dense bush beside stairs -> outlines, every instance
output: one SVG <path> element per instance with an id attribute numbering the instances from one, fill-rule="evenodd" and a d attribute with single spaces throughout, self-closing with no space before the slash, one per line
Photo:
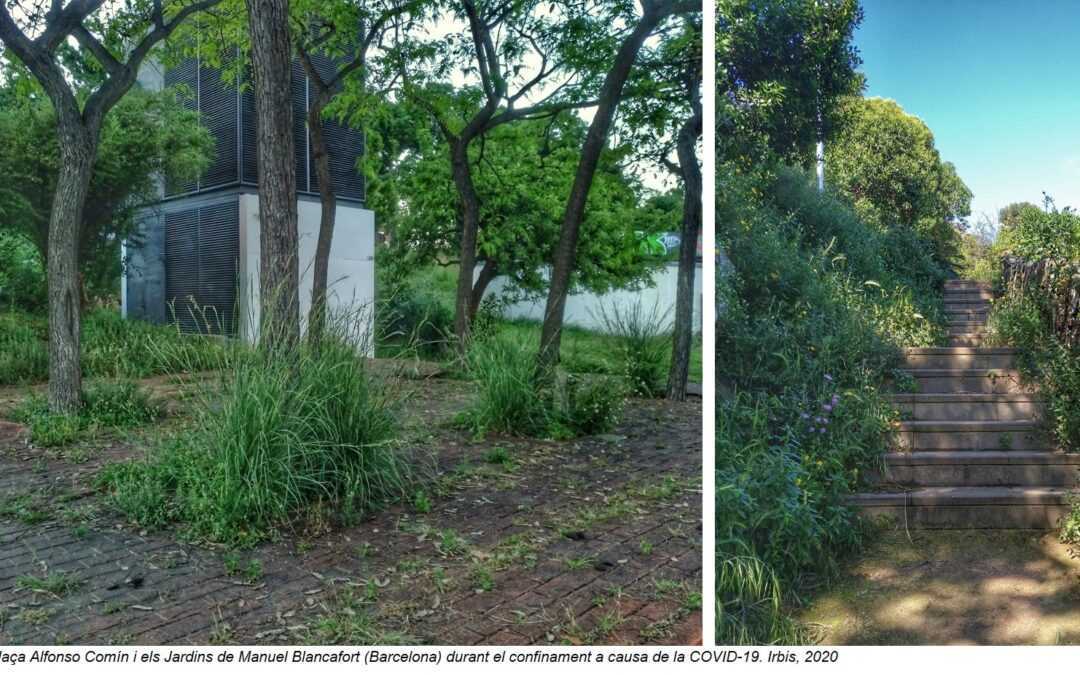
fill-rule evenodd
<path id="1" fill-rule="evenodd" d="M 941 286 L 948 272 L 945 262 L 932 257 L 934 248 L 906 226 L 884 229 L 862 222 L 850 207 L 834 196 L 818 194 L 805 173 L 784 169 L 764 187 L 734 178 L 722 191 L 717 216 L 719 245 L 732 267 L 719 278 L 717 348 L 718 395 L 716 428 L 717 474 L 717 638 L 720 644 L 794 642 L 803 639 L 801 628 L 785 613 L 816 581 L 835 573 L 839 557 L 860 547 L 863 527 L 843 499 L 858 486 L 865 472 L 880 463 L 886 433 L 897 414 L 883 394 L 883 385 L 900 363 L 900 347 L 938 345 L 944 340 Z"/>
<path id="2" fill-rule="evenodd" d="M 1019 349 L 1018 367 L 1022 378 L 1038 389 L 1044 401 L 1046 423 L 1061 449 L 1080 453 L 1080 274 L 1080 216 L 1069 210 L 1057 210 L 1048 199 L 1045 210 L 1029 205 L 1021 206 L 1003 228 L 998 240 L 987 255 L 994 257 L 1000 271 L 999 292 L 988 321 L 990 343 Z M 1080 553 L 1080 502 L 1078 498 L 1069 517 L 1062 523 L 1061 538 Z"/>
<path id="3" fill-rule="evenodd" d="M 306 344 L 287 354 L 236 345 L 220 380 L 201 392 L 199 411 L 190 426 L 164 440 L 141 460 L 112 465 L 103 472 L 101 482 L 111 504 L 141 527 L 154 528 L 176 522 L 193 538 L 237 546 L 251 545 L 288 529 L 338 518 L 348 522 L 406 494 L 414 477 L 412 461 L 396 443 L 395 395 L 366 370 L 365 361 L 357 355 L 365 348 L 332 326 L 320 345 Z"/>

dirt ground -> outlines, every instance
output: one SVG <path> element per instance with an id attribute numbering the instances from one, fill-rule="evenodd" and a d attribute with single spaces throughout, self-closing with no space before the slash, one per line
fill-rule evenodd
<path id="1" fill-rule="evenodd" d="M 19 426 L 0 422 L 0 644 L 265 644 L 388 643 L 451 644 L 693 644 L 701 640 L 701 400 L 681 404 L 633 399 L 614 433 L 562 442 L 513 438 L 475 439 L 447 423 L 471 397 L 470 383 L 442 378 L 402 382 L 410 391 L 403 444 L 430 466 L 430 509 L 402 503 L 350 528 L 326 527 L 291 533 L 251 551 L 231 552 L 185 542 L 175 531 L 149 532 L 134 530 L 104 504 L 93 478 L 105 463 L 139 455 L 148 443 L 144 433 L 95 438 L 57 451 L 31 447 Z M 161 377 L 149 382 L 158 395 L 183 400 L 184 387 Z M 494 446 L 505 448 L 511 461 L 497 465 L 484 459 Z M 23 392 L 0 389 L 0 410 L 18 398 Z"/>
<path id="2" fill-rule="evenodd" d="M 1080 644 L 1080 562 L 1052 533 L 1025 531 L 913 531 L 909 535 L 901 531 L 883 533 L 830 589 L 820 594 L 798 618 L 808 623 L 815 638 L 825 644 L 878 645 L 1033 645 Z"/>

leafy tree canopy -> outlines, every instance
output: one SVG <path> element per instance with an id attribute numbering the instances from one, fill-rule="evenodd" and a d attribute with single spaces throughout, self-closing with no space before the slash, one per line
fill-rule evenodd
<path id="1" fill-rule="evenodd" d="M 811 148 L 821 132 L 827 133 L 837 120 L 837 102 L 841 96 L 861 92 L 864 80 L 855 70 L 861 63 L 852 37 L 863 16 L 857 0 L 779 0 L 764 3 L 753 0 L 718 0 L 716 8 L 716 105 L 718 161 L 739 159 L 747 165 L 774 156 L 804 166 L 812 159 Z"/>
<path id="2" fill-rule="evenodd" d="M 207 165 L 214 148 L 208 132 L 200 126 L 195 113 L 183 109 L 171 95 L 132 90 L 104 118 L 97 158 L 79 232 L 78 251 L 85 293 L 92 295 L 113 292 L 118 282 L 121 262 L 119 248 L 122 239 L 135 235 L 135 216 L 139 208 L 157 199 L 158 176 L 181 179 L 193 177 Z M 33 242 L 42 260 L 46 259 L 49 224 L 60 161 L 55 111 L 35 83 L 13 66 L 6 64 L 0 116 L 0 175 L 5 176 L 7 188 L 17 188 L 17 199 L 0 200 L 3 217 L 0 229 Z"/>
<path id="3" fill-rule="evenodd" d="M 573 178 L 587 125 L 573 113 L 563 113 L 549 120 L 525 121 L 495 128 L 471 149 L 472 170 L 481 205 L 477 263 L 494 266 L 499 275 L 508 275 L 520 291 L 537 294 L 547 288 L 541 272 L 551 261 L 558 238 L 565 197 Z M 648 236 L 677 229 L 681 212 L 666 196 L 642 205 L 642 187 L 623 169 L 622 162 L 631 154 L 628 147 L 617 147 L 605 153 L 588 204 L 574 282 L 595 292 L 644 281 L 663 258 L 651 254 L 643 243 Z M 459 250 L 460 220 L 444 138 L 428 133 L 416 151 L 409 153 L 387 180 L 396 184 L 382 188 L 402 199 L 400 214 L 390 235 L 397 254 L 388 257 L 403 265 L 455 262 Z M 467 105 L 476 100 L 465 91 L 459 105 Z"/>
<path id="4" fill-rule="evenodd" d="M 933 243 L 938 260 L 949 261 L 957 255 L 960 231 L 965 226 L 964 219 L 970 215 L 971 192 L 959 177 L 951 163 L 942 161 L 929 128 L 918 118 L 908 114 L 893 100 L 851 97 L 845 102 L 843 108 L 845 123 L 826 145 L 826 181 L 850 200 L 861 217 L 882 227 L 908 226 Z"/>
<path id="5" fill-rule="evenodd" d="M 1080 215 L 1070 207 L 1058 209 L 1051 198 L 1046 197 L 1045 210 L 1029 203 L 1012 204 L 1001 211 L 1008 211 L 1006 219 L 999 218 L 1002 224 L 994 249 L 1001 255 L 1013 255 L 1030 260 L 1048 259 L 1080 261 Z"/>

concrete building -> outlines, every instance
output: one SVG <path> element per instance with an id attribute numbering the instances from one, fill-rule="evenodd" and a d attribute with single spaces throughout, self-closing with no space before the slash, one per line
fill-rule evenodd
<path id="1" fill-rule="evenodd" d="M 223 82 L 220 70 L 204 65 L 196 56 L 166 71 L 152 63 L 140 73 L 140 85 L 151 90 L 180 86 L 189 93 L 187 104 L 198 113 L 215 140 L 214 161 L 197 181 L 182 185 L 162 185 L 162 202 L 146 209 L 141 218 L 139 235 L 125 243 L 125 269 L 122 284 L 123 315 L 158 323 L 177 322 L 184 331 L 236 335 L 251 339 L 259 319 L 260 233 L 254 99 L 250 87 L 241 87 L 241 81 Z M 361 132 L 327 121 L 325 132 L 329 143 L 331 171 L 337 198 L 336 224 L 328 272 L 328 301 L 330 313 L 347 311 L 368 323 L 363 332 L 370 332 L 374 294 L 375 215 L 364 207 L 365 185 L 356 165 L 365 148 Z M 321 212 L 317 179 L 306 126 L 307 107 L 313 96 L 303 67 L 294 62 L 292 86 L 296 156 L 301 316 L 305 318 L 310 304 L 314 256 Z M 325 58 L 316 65 L 329 70 L 335 66 Z"/>

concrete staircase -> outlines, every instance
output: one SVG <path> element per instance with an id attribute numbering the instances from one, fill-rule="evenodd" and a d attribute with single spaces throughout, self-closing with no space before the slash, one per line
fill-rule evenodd
<path id="1" fill-rule="evenodd" d="M 885 516 L 909 528 L 1052 528 L 1069 510 L 1069 491 L 1080 486 L 1080 455 L 1059 452 L 1039 425 L 1040 405 L 1038 396 L 1020 386 L 1013 349 L 980 347 L 992 296 L 987 285 L 971 281 L 953 280 L 946 283 L 945 306 L 949 321 L 949 347 L 906 349 L 906 372 L 914 380 L 916 393 L 897 393 L 892 396 L 903 418 L 894 433 L 891 451 L 886 455 L 884 469 L 875 476 L 875 491 L 854 495 L 853 502 L 867 516 Z"/>

